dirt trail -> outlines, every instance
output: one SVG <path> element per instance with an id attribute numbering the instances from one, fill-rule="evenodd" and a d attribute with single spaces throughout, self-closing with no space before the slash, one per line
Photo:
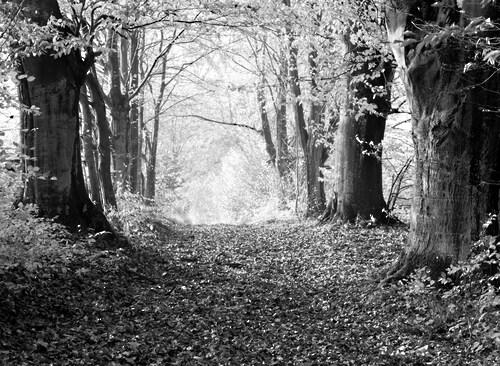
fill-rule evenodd
<path id="1" fill-rule="evenodd" d="M 174 231 L 162 226 L 153 230 L 133 255 L 116 252 L 96 252 L 77 263 L 79 269 L 38 281 L 36 295 L 13 297 L 18 313 L 8 313 L 13 320 L 0 326 L 9 327 L 10 337 L 0 348 L 0 364 L 19 365 L 406 365 L 443 364 L 448 356 L 443 352 L 438 360 L 433 347 L 449 346 L 444 339 L 429 340 L 425 336 L 425 327 L 407 326 L 404 304 L 397 301 L 394 289 L 378 290 L 375 278 L 378 271 L 394 259 L 406 233 L 401 229 L 384 228 L 366 229 L 351 227 L 317 227 L 305 224 L 286 223 L 248 226 L 187 226 Z"/>

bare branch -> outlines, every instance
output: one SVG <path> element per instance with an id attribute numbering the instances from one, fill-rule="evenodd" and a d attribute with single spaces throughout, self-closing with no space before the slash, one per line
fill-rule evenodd
<path id="1" fill-rule="evenodd" d="M 262 135 L 263 131 L 249 125 L 236 123 L 232 123 L 216 120 L 199 115 L 193 114 L 190 114 L 186 115 L 176 115 L 176 117 L 187 118 L 195 118 L 206 121 L 212 123 L 220 124 L 224 125 L 240 127 L 252 130 L 261 135 Z"/>
<path id="2" fill-rule="evenodd" d="M 397 127 L 410 121 L 412 120 L 410 119 L 406 119 L 404 120 L 394 124 L 395 125 L 391 126 L 392 129 L 396 129 Z M 406 113 L 408 112 L 403 112 Z"/>
<path id="3" fill-rule="evenodd" d="M 128 97 L 128 100 L 132 100 L 136 96 L 137 96 L 142 89 L 146 84 L 150 78 L 159 61 L 163 58 L 168 54 L 175 43 L 179 38 L 185 31 L 185 28 L 176 35 L 168 45 L 155 59 L 141 82 L 136 89 L 131 92 Z"/>

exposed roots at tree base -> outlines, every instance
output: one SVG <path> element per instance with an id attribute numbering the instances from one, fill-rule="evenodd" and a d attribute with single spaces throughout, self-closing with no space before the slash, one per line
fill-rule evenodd
<path id="1" fill-rule="evenodd" d="M 389 283 L 393 283 L 398 281 L 409 276 L 415 269 L 405 252 L 403 249 L 398 257 L 396 261 L 387 272 L 385 276 L 381 282 L 381 285 Z"/>
<path id="2" fill-rule="evenodd" d="M 318 221 L 317 225 L 323 225 L 334 221 L 335 216 L 337 211 L 337 203 L 336 196 L 335 198 L 330 200 L 328 203 L 326 208 L 322 214 L 318 219 Z"/>
<path id="3" fill-rule="evenodd" d="M 403 250 L 396 261 L 391 267 L 385 275 L 384 279 L 381 281 L 380 285 L 397 282 L 398 281 L 409 277 L 416 269 L 423 268 L 427 268 L 429 277 L 432 279 L 436 279 L 440 277 L 442 273 L 446 271 L 446 270 L 452 262 L 450 258 L 443 258 L 440 256 L 433 253 L 419 253 L 411 250 L 407 252 Z"/>
<path id="4" fill-rule="evenodd" d="M 338 221 L 347 222 L 357 222 L 357 218 L 352 220 L 343 217 L 342 213 L 338 211 L 337 202 L 337 196 L 330 200 L 326 208 L 318 219 L 317 225 L 319 226 Z M 373 222 L 368 218 L 365 220 L 360 221 L 365 221 L 372 225 L 407 225 L 394 216 L 390 215 L 384 209 L 376 215 L 377 219 Z"/>

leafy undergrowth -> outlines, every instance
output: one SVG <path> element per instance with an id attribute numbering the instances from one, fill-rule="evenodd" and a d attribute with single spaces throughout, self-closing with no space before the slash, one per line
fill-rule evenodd
<path id="1" fill-rule="evenodd" d="M 257 226 L 204 226 L 172 229 L 160 223 L 151 223 L 144 226 L 144 231 L 132 238 L 133 250 L 102 251 L 83 244 L 67 244 L 69 254 L 62 260 L 49 259 L 33 269 L 18 265 L 0 267 L 0 365 L 475 365 L 498 365 L 500 347 L 495 334 L 499 320 L 495 304 L 478 311 L 473 300 L 462 293 L 444 295 L 424 286 L 393 285 L 378 289 L 379 271 L 394 260 L 406 236 L 403 228 L 363 228 L 352 226 L 316 227 L 310 224 L 278 223 Z"/>

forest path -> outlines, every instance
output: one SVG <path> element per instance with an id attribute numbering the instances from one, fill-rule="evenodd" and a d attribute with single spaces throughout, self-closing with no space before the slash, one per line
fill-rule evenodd
<path id="1" fill-rule="evenodd" d="M 82 259 L 77 268 L 49 278 L 29 279 L 36 290 L 17 299 L 16 318 L 8 330 L 10 337 L 0 348 L 0 364 L 25 365 L 197 365 L 421 365 L 432 359 L 429 346 L 443 341 L 425 338 L 425 324 L 407 323 L 414 315 L 405 314 L 405 307 L 398 298 L 397 287 L 379 290 L 375 279 L 377 271 L 394 260 L 406 233 L 403 229 L 383 228 L 364 229 L 352 226 L 318 227 L 308 224 L 278 223 L 274 224 L 243 226 L 187 226 L 173 232 L 166 227 L 159 231 L 152 226 L 151 241 L 143 244 L 132 256 L 119 251 L 100 251 Z"/>

